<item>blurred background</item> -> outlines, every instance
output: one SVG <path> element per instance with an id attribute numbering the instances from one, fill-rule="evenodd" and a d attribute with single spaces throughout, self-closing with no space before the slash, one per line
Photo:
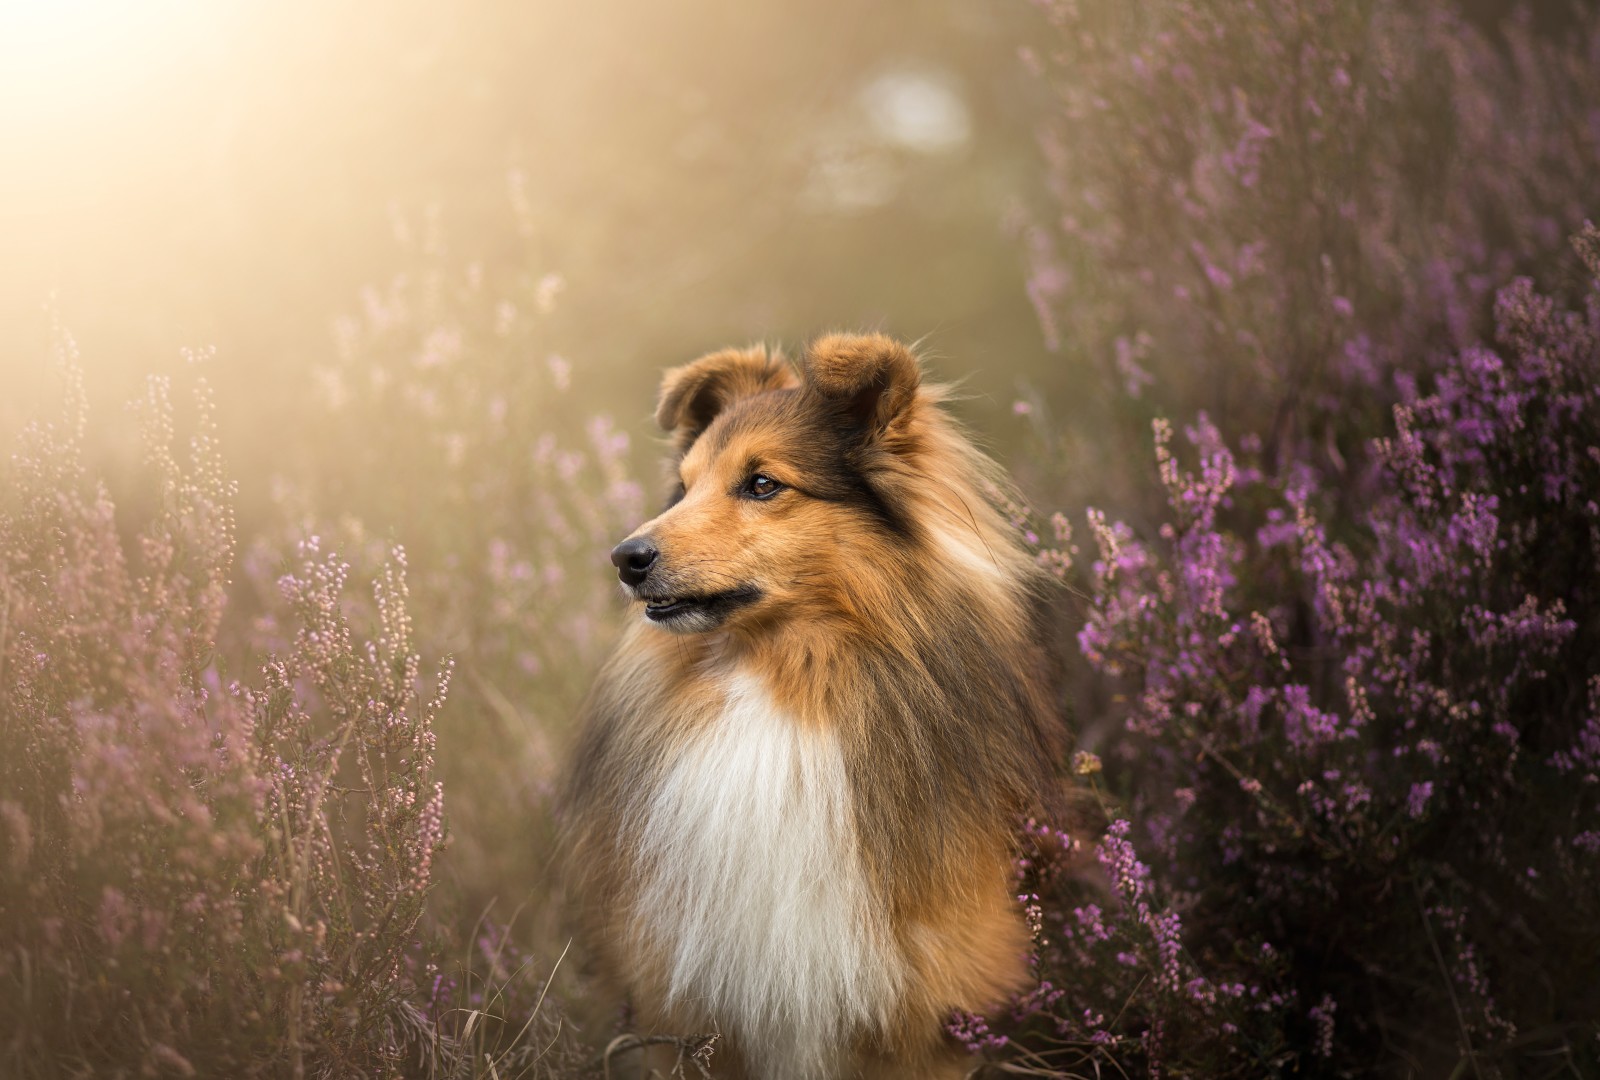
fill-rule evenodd
<path id="1" fill-rule="evenodd" d="M 202 376 L 213 389 L 223 467 L 236 484 L 239 560 L 219 647 L 229 671 L 250 677 L 264 652 L 292 649 L 276 585 L 300 537 L 316 532 L 368 577 L 394 542 L 408 547 L 419 652 L 457 657 L 459 681 L 438 727 L 454 847 L 444 865 L 449 911 L 533 905 L 520 930 L 557 952 L 554 912 L 537 913 L 547 884 L 547 807 L 569 722 L 622 612 L 605 553 L 656 503 L 654 397 L 662 369 L 731 343 L 799 344 L 823 330 L 873 328 L 920 341 L 936 375 L 965 382 L 964 412 L 987 437 L 1021 437 L 1012 409 L 1019 382 L 1049 357 L 1028 297 L 1021 225 L 1044 183 L 1033 131 L 1046 90 L 1016 58 L 1042 16 L 1024 4 L 817 5 L 420 3 L 73 2 L 0 8 L 0 237 L 0 438 L 58 412 L 63 386 L 50 341 L 57 322 L 74 337 L 90 408 L 88 468 L 109 481 L 126 536 L 161 505 L 145 464 L 138 416 L 126 409 L 152 375 L 172 377 L 179 435 L 190 430 L 189 388 Z"/>
<path id="2" fill-rule="evenodd" d="M 0 14 L 0 230 L 7 251 L 0 269 L 0 421 L 8 431 L 51 399 L 44 306 L 52 300 L 79 342 L 94 401 L 115 408 L 152 372 L 175 369 L 183 346 L 210 345 L 225 439 L 249 504 L 272 449 L 295 437 L 299 402 L 333 353 L 332 320 L 396 271 L 406 245 L 435 245 L 460 263 L 498 264 L 535 277 L 561 275 L 548 336 L 631 427 L 647 416 L 658 370 L 712 347 L 757 339 L 795 343 L 823 329 L 870 327 L 924 341 L 942 376 L 970 377 L 974 392 L 1000 396 L 1044 354 L 1024 292 L 1014 224 L 1038 174 L 1026 100 L 1039 91 L 1014 58 L 1035 14 L 1026 6 L 937 1 L 915 5 L 731 5 L 710 3 L 460 4 L 100 2 L 8 3 Z"/>
<path id="3" fill-rule="evenodd" d="M 964 384 L 958 408 L 1042 512 L 1017 511 L 1019 526 L 1065 583 L 1055 607 L 1064 712 L 1127 813 L 1196 969 L 1235 986 L 1232 1020 L 1168 972 L 1166 938 L 1045 960 L 1059 1011 L 1016 1047 L 1096 1047 L 1157 1075 L 1167 1029 L 1184 1076 L 1319 1074 L 1544 1076 L 1600 1061 L 1595 981 L 1577 969 L 1600 923 L 1596 798 L 1600 739 L 1600 535 L 1595 273 L 1600 212 L 1600 7 L 1563 0 L 1204 0 L 748 4 L 117 0 L 0 1 L 0 743 L 0 1016 L 0 1073 L 173 1072 L 178 1048 L 206 1074 L 334 1076 L 404 1073 L 430 1048 L 429 1076 L 547 1075 L 570 1014 L 602 1046 L 619 1014 L 575 976 L 552 873 L 553 807 L 573 718 L 625 612 L 606 554 L 659 500 L 652 408 L 661 370 L 730 343 L 798 345 L 825 329 L 877 329 L 917 342 L 935 376 Z M 1565 651 L 1472 654 L 1454 647 L 1473 619 L 1530 627 L 1537 594 Z M 1285 742 L 1309 702 L 1383 722 L 1305 754 Z M 1321 611 L 1333 571 L 1363 611 L 1370 643 Z M 1426 670 L 1404 694 L 1390 658 L 1402 630 Z M 1300 823 L 1241 800 L 1263 792 L 1307 814 Z M 1472 1040 L 1515 1062 L 1529 1071 L 1483 1071 Z M 1389 453 L 1401 443 L 1422 462 L 1399 480 Z M 1444 701 L 1498 708 L 1465 725 Z M 1081 917 L 1064 890 L 1049 917 Z"/>

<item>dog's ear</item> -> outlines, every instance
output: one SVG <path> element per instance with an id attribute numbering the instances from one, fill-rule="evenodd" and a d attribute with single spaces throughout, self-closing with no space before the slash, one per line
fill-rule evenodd
<path id="1" fill-rule="evenodd" d="M 686 365 L 668 370 L 663 378 L 656 414 L 656 421 L 662 429 L 674 433 L 680 450 L 685 450 L 729 404 L 741 398 L 763 392 L 797 385 L 796 375 L 781 355 L 769 355 L 765 347 L 757 346 L 746 349 L 727 349 L 706 355 Z"/>
<path id="2" fill-rule="evenodd" d="M 806 386 L 841 411 L 844 416 L 870 438 L 883 434 L 910 408 L 920 384 L 920 366 L 910 348 L 882 334 L 854 335 L 834 334 L 819 339 L 811 344 L 802 365 Z"/>

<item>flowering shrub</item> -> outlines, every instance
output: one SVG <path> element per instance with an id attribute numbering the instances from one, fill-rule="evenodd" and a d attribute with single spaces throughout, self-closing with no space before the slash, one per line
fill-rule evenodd
<path id="1" fill-rule="evenodd" d="M 1586 272 L 1561 242 L 1593 209 L 1600 18 L 1577 10 L 1552 34 L 1526 14 L 1480 28 L 1446 5 L 1174 3 L 1127 9 L 1047 3 L 1053 44 L 1023 52 L 1057 97 L 1044 142 L 1058 215 L 1030 233 L 1031 293 L 1052 346 L 1101 370 L 1120 395 L 1118 411 L 1153 426 L 1157 486 L 1133 480 L 1116 449 L 1064 485 L 1071 497 L 1122 510 L 1087 512 L 1088 565 L 1063 517 L 1041 558 L 1085 598 L 1074 690 L 1087 738 L 1105 758 L 1105 797 L 1121 796 L 1107 835 L 1061 837 L 1024 859 L 1020 892 L 1039 908 L 1040 989 L 971 1043 L 1052 1072 L 1115 1067 L 1152 1074 L 1257 1075 L 1269 1072 L 1520 1075 L 1524 1069 L 1600 1070 L 1600 1002 L 1588 957 L 1599 955 L 1600 512 L 1600 238 L 1588 225 L 1575 241 Z M 1094 857 L 1104 880 L 1085 884 L 1070 842 Z M 1201 409 L 1179 438 L 1158 409 Z"/>
<path id="2" fill-rule="evenodd" d="M 1077 347 L 1100 351 L 1127 393 L 1210 403 L 1236 435 L 1199 413 L 1178 450 L 1170 424 L 1153 421 L 1162 502 L 1152 535 L 1091 509 L 1086 520 L 1098 558 L 1079 570 L 1069 528 L 1042 558 L 1081 586 L 1089 605 L 1076 645 L 1096 678 L 1112 680 L 1125 730 L 1104 748 L 1127 809 L 1095 849 L 1111 895 L 1029 863 L 1026 889 L 1041 895 L 1041 992 L 1019 1003 L 1002 1038 L 1032 1063 L 1066 1070 L 1089 1058 L 1211 1076 L 1277 1069 L 1491 1071 L 1558 1059 L 1579 1070 L 1600 1066 L 1600 997 L 1580 957 L 1600 956 L 1596 707 L 1600 699 L 1600 509 L 1600 292 L 1580 287 L 1575 311 L 1520 278 L 1488 301 L 1488 285 L 1520 265 L 1561 266 L 1547 249 L 1584 209 L 1581 178 L 1600 158 L 1592 117 L 1544 126 L 1575 100 L 1592 101 L 1593 64 L 1515 21 L 1496 45 L 1440 7 L 1187 5 L 1158 5 L 1135 46 L 1118 18 L 1055 5 L 1063 123 L 1051 131 L 1060 228 L 1034 232 L 1034 295 L 1049 335 L 1059 336 L 1065 296 L 1088 311 Z M 1243 401 L 1226 384 L 1250 356 L 1269 393 Z M 1064 144 L 1108 127 L 1104 154 L 1067 156 Z M 1600 276 L 1600 240 L 1589 226 L 1577 242 L 1591 274 Z M 1435 154 L 1447 182 L 1414 167 L 1420 151 Z M 1576 40 L 1595 42 L 1600 22 L 1587 17 Z M 1249 71 L 1226 62 L 1248 39 Z M 1402 29 L 1434 49 L 1397 48 Z M 1439 126 L 1440 106 L 1474 122 Z"/>
<path id="3" fill-rule="evenodd" d="M 1166 520 L 1149 540 L 1092 508 L 1087 515 L 1097 554 L 1083 581 L 1089 607 L 1077 644 L 1095 671 L 1123 686 L 1125 734 L 1109 749 L 1132 803 L 1094 848 L 1109 896 L 1067 872 L 1076 839 L 1059 834 L 1022 862 L 1023 900 L 1038 912 L 1040 986 L 1014 1005 L 1008 1030 L 952 1028 L 974 1050 L 1010 1047 L 1031 1064 L 1066 1071 L 1092 1059 L 1205 1075 L 1256 1074 L 1294 1062 L 1299 1070 L 1512 1069 L 1555 1058 L 1581 1071 L 1600 1066 L 1600 988 L 1586 959 L 1600 955 L 1600 247 L 1592 225 L 1576 241 L 1595 279 L 1579 311 L 1566 311 L 1522 278 L 1498 293 L 1496 348 L 1471 347 L 1404 392 L 1389 435 L 1373 440 L 1358 479 L 1365 506 L 1334 531 L 1325 511 L 1342 503 L 1327 478 L 1301 463 L 1281 477 L 1264 471 L 1254 439 L 1233 448 L 1202 414 L 1179 453 L 1167 423 L 1155 422 L 1155 458 L 1167 505 Z M 1072 573 L 1073 547 L 1048 550 L 1045 562 Z M 1080 773 L 1098 773 L 1099 759 L 1081 755 Z"/>
<path id="4" fill-rule="evenodd" d="M 1285 959 L 1266 944 L 1254 955 L 1229 964 L 1234 977 L 1222 977 L 1214 963 L 1203 966 L 1186 951 L 1183 914 L 1158 888 L 1150 869 L 1133 849 L 1130 821 L 1120 818 L 1112 822 L 1092 851 L 1099 880 L 1091 887 L 1082 874 L 1081 841 L 1053 828 L 1029 822 L 1027 851 L 1019 860 L 1020 900 L 1032 923 L 1038 983 L 992 1022 L 960 1015 L 950 1028 L 952 1035 L 970 1050 L 1012 1060 L 1045 1075 L 1084 1075 L 1096 1069 L 1124 1070 L 1142 1062 L 1153 1076 L 1166 1067 L 1202 1076 L 1248 1075 L 1276 1069 L 1295 1058 L 1284 1044 L 1279 1015 L 1293 997 L 1280 986 Z"/>
<path id="5" fill-rule="evenodd" d="M 299 536 L 312 532 L 337 539 L 358 567 L 376 569 L 390 537 L 403 538 L 412 556 L 411 590 L 429 622 L 419 629 L 423 653 L 459 657 L 462 677 L 438 724 L 452 751 L 441 763 L 457 824 L 456 881 L 474 911 L 498 895 L 538 898 L 548 890 L 549 806 L 560 741 L 601 659 L 621 608 L 605 554 L 645 516 L 642 485 L 634 478 L 628 434 L 584 403 L 582 371 L 556 351 L 561 276 L 526 272 L 533 246 L 504 261 L 464 263 L 448 253 L 436 211 L 412 218 L 395 211 L 395 234 L 405 265 L 389 282 L 363 290 L 358 311 L 335 321 L 333 360 L 317 373 L 317 390 L 294 441 L 315 450 L 315 460 L 288 462 L 280 479 L 281 515 L 293 527 L 259 539 L 243 560 L 261 608 L 269 603 L 278 566 Z M 536 910 L 518 929 L 538 932 L 549 963 L 562 945 L 548 911 Z M 517 177 L 512 175 L 512 226 L 523 220 Z M 258 636 L 279 633 L 270 623 L 252 631 Z"/>
<path id="6" fill-rule="evenodd" d="M 1269 468 L 1296 458 L 1334 469 L 1388 421 L 1393 372 L 1432 363 L 1487 336 L 1492 292 L 1511 276 L 1560 261 L 1567 237 L 1594 210 L 1593 175 L 1600 158 L 1600 19 L 1576 9 L 1553 26 L 1536 24 L 1529 11 L 1482 26 L 1444 0 L 1415 4 L 1305 0 L 1275 4 L 1171 0 L 1128 6 L 1040 0 L 1049 32 L 1020 51 L 1053 103 L 1039 134 L 1053 208 L 1028 231 L 1029 296 L 1079 400 L 1087 372 L 1124 392 L 1108 405 L 1148 422 L 1155 395 L 1173 407 L 1206 409 L 1226 430 L 1259 434 Z M 1118 455 L 1100 455 L 1118 497 L 1142 487 Z M 1102 395 L 1071 424 L 1099 438 Z M 1075 498 L 1099 499 L 1084 482 L 1069 479 Z"/>
<path id="7" fill-rule="evenodd" d="M 432 724 L 448 686 L 448 666 L 425 697 L 407 609 L 404 554 L 396 549 L 375 586 L 376 634 L 359 644 L 345 611 L 345 565 L 310 540 L 278 583 L 296 627 L 291 645 L 249 681 L 225 680 L 213 658 L 233 552 L 232 486 L 223 477 L 203 382 L 187 460 L 178 457 L 166 382 L 153 380 L 143 407 L 148 461 L 160 485 L 159 509 L 126 546 L 112 501 L 81 459 L 87 408 L 69 340 L 60 339 L 70 399 L 62 424 L 34 430 L 9 469 L 0 516 L 0 886 L 1 1059 L 7 1075 L 94 1073 L 353 1075 L 441 1057 L 442 1038 L 418 1008 L 419 988 L 406 974 L 444 830 L 442 790 L 434 775 Z"/>

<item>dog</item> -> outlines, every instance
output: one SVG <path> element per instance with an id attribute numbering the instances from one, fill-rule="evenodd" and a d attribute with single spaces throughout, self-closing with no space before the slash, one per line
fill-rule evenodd
<path id="1" fill-rule="evenodd" d="M 563 802 L 569 883 L 587 949 L 652 1031 L 721 1033 L 717 1072 L 774 1080 L 962 1076 L 966 1066 L 944 1027 L 954 1010 L 983 1013 L 1026 984 L 1029 936 L 1015 893 L 1012 859 L 1018 822 L 1028 813 L 1049 814 L 1063 740 L 1042 633 L 1041 600 L 1047 581 L 1001 508 L 1010 490 L 1003 474 L 944 409 L 947 389 L 925 383 L 914 352 L 886 335 L 829 335 L 812 342 L 796 367 L 762 347 L 715 352 L 665 374 L 655 419 L 670 436 L 671 501 L 610 553 L 626 593 L 642 609 L 592 686 Z"/>

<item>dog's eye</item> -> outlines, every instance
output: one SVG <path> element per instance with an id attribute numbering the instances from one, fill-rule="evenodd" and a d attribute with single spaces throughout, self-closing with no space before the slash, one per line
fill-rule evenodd
<path id="1" fill-rule="evenodd" d="M 763 474 L 756 474 L 747 481 L 745 488 L 746 493 L 753 498 L 765 500 L 770 498 L 784 487 L 781 483 Z"/>

